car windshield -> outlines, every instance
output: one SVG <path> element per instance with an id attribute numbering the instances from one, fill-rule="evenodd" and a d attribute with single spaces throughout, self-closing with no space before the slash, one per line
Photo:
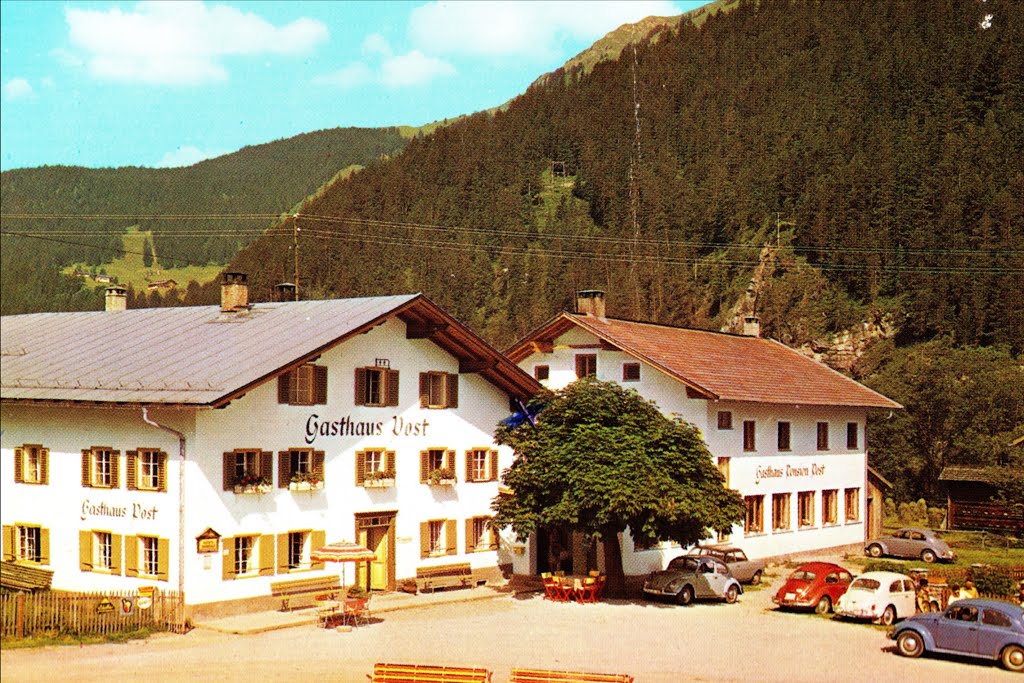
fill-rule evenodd
<path id="1" fill-rule="evenodd" d="M 789 580 L 795 580 L 806 581 L 810 582 L 814 580 L 816 576 L 815 572 L 804 570 L 797 570 L 790 575 Z"/>
<path id="2" fill-rule="evenodd" d="M 853 590 L 876 591 L 881 585 L 879 581 L 869 578 L 857 578 L 850 586 L 849 590 Z"/>

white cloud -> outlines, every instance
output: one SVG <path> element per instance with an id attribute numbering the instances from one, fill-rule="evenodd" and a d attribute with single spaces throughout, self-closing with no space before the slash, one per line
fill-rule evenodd
<path id="1" fill-rule="evenodd" d="M 179 147 L 175 150 L 165 153 L 161 160 L 154 165 L 158 168 L 165 168 L 190 166 L 202 160 L 219 156 L 228 153 L 224 151 L 203 151 L 194 146 L 187 145 Z"/>
<path id="2" fill-rule="evenodd" d="M 35 97 L 35 92 L 32 86 L 26 79 L 18 77 L 8 80 L 3 87 L 4 96 L 9 100 L 13 100 L 20 99 Z"/>
<path id="3" fill-rule="evenodd" d="M 594 40 L 626 23 L 632 23 L 651 15 L 666 16 L 679 14 L 680 10 L 671 2 L 663 0 L 647 0 L 631 2 L 578 2 L 562 0 L 555 2 L 518 2 L 484 1 L 451 2 L 437 1 L 415 8 L 410 15 L 409 33 L 414 43 L 430 54 L 453 54 L 499 56 L 544 57 L 556 51 L 557 45 L 564 36 Z"/>
<path id="4" fill-rule="evenodd" d="M 417 50 L 413 50 L 403 55 L 395 55 L 386 39 L 382 35 L 375 33 L 367 36 L 362 43 L 362 50 L 367 60 L 352 63 L 338 71 L 318 76 L 313 79 L 313 84 L 338 86 L 345 89 L 375 83 L 379 83 L 390 88 L 398 88 L 424 85 L 437 78 L 455 74 L 455 68 L 443 60 L 428 56 Z"/>
<path id="5" fill-rule="evenodd" d="M 331 73 L 318 76 L 313 79 L 313 83 L 319 85 L 329 85 L 336 86 L 346 89 L 353 88 L 373 82 L 374 75 L 370 67 L 364 63 L 360 62 L 355 62 L 337 71 Z"/>
<path id="6" fill-rule="evenodd" d="M 268 54 L 297 54 L 306 52 L 327 37 L 327 27 L 319 21 L 301 18 L 278 28 L 257 15 L 223 5 L 208 6 L 202 2 L 146 2 L 137 3 L 128 13 L 116 7 L 105 11 L 67 8 L 65 12 L 71 44 L 85 54 L 84 62 L 91 74 L 99 79 L 160 84 L 191 84 L 225 80 L 229 74 L 221 61 L 226 56 L 252 56 Z M 78 56 L 62 52 L 55 53 L 66 65 Z"/>
<path id="7" fill-rule="evenodd" d="M 390 56 L 392 52 L 390 45 L 385 37 L 378 33 L 374 33 L 367 36 L 364 40 L 361 47 L 364 54 L 371 55 L 377 54 L 386 56 Z"/>
<path id="8" fill-rule="evenodd" d="M 416 49 L 406 54 L 394 56 L 385 60 L 381 67 L 381 82 L 388 87 L 401 87 L 427 84 L 436 78 L 451 75 L 455 73 L 454 67 L 445 61 L 425 55 Z"/>

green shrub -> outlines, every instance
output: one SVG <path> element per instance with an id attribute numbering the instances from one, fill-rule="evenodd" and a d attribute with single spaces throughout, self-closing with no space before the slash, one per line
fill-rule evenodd
<path id="1" fill-rule="evenodd" d="M 895 501 L 889 497 L 884 500 L 884 521 L 887 526 L 895 526 L 898 524 L 897 513 L 897 507 Z"/>
<path id="2" fill-rule="evenodd" d="M 967 577 L 974 582 L 979 594 L 1002 596 L 1014 596 L 1016 589 L 1016 583 L 1008 571 L 1000 567 L 972 567 L 968 570 Z"/>
<path id="3" fill-rule="evenodd" d="M 946 517 L 946 512 L 945 508 L 929 507 L 927 510 L 928 527 L 932 529 L 937 529 L 941 528 Z"/>
<path id="4" fill-rule="evenodd" d="M 867 563 L 865 566 L 865 572 L 873 572 L 877 571 L 882 572 L 887 572 L 906 573 L 907 568 L 904 564 L 888 560 L 876 560 Z"/>
<path id="5" fill-rule="evenodd" d="M 926 525 L 928 521 L 927 504 L 922 498 L 916 502 L 907 502 L 899 504 L 898 513 L 898 518 L 901 525 L 912 526 L 919 526 Z"/>

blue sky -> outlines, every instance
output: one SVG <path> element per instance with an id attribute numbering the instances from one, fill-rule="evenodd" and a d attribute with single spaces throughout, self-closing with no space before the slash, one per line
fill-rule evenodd
<path id="1" fill-rule="evenodd" d="M 300 133 L 342 126 L 418 125 L 496 106 L 522 92 L 537 76 L 554 69 L 616 27 L 647 16 L 679 14 L 705 4 L 707 0 L 645 0 L 594 2 L 269 2 L 50 2 L 39 0 L 3 0 L 0 4 L 0 162 L 2 170 L 51 164 L 91 166 L 175 166 Z"/>

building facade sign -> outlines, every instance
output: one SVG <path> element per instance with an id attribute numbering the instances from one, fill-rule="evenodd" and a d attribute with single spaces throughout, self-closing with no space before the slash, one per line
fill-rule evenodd
<path id="1" fill-rule="evenodd" d="M 386 430 L 393 437 L 423 437 L 428 436 L 429 423 L 427 419 L 411 420 L 401 416 L 393 416 L 388 420 L 368 421 L 354 419 L 350 416 L 345 416 L 338 420 L 326 420 L 315 414 L 311 414 L 306 421 L 304 438 L 307 445 L 313 445 L 318 437 L 362 437 L 383 436 Z"/>

